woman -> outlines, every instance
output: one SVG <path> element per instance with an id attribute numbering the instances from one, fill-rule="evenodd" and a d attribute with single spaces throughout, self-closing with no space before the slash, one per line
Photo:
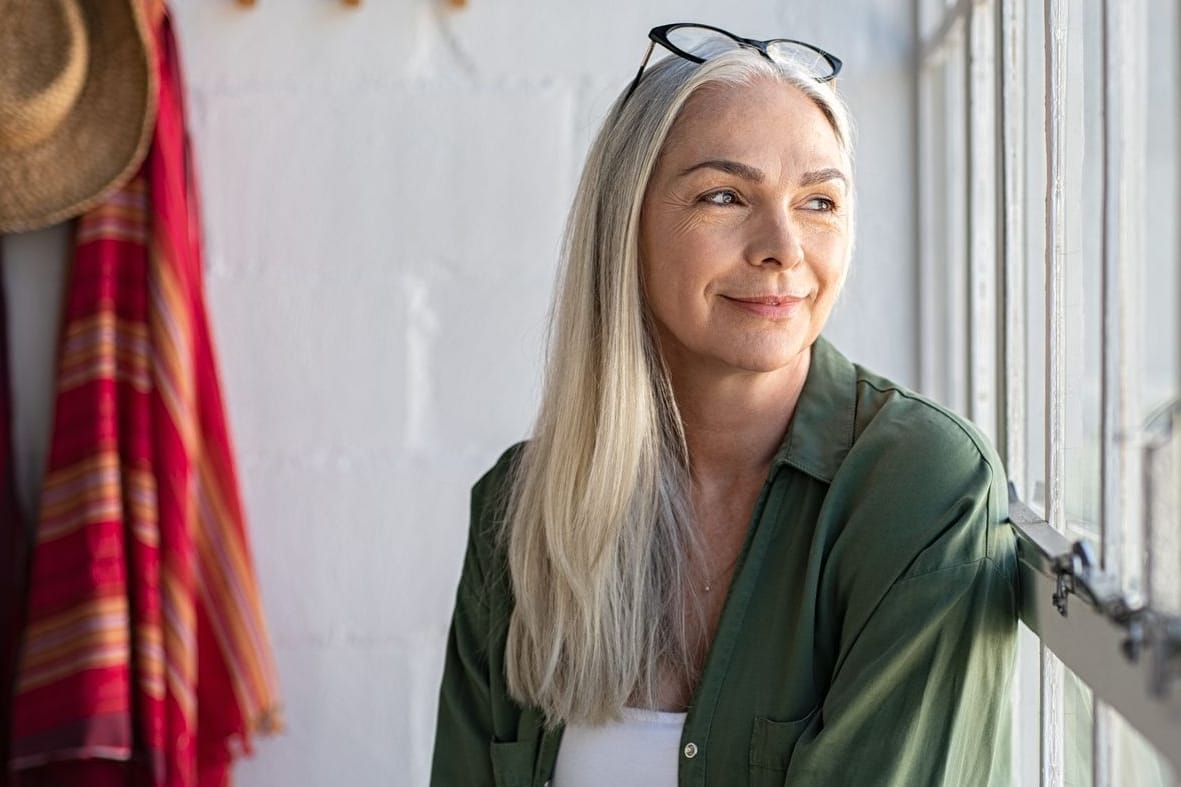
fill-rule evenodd
<path id="1" fill-rule="evenodd" d="M 820 336 L 846 275 L 854 239 L 849 122 L 831 81 L 840 61 L 805 44 L 750 41 L 710 28 L 674 25 L 653 29 L 651 38 L 674 54 L 644 71 L 617 103 L 591 149 L 571 215 L 543 400 L 532 441 L 509 450 L 473 490 L 471 537 L 457 599 L 441 694 L 432 784 L 440 785 L 899 785 L 1008 783 L 1007 699 L 1016 621 L 1014 540 L 1006 524 L 1005 476 L 993 451 L 969 424 L 928 401 L 850 362 Z"/>

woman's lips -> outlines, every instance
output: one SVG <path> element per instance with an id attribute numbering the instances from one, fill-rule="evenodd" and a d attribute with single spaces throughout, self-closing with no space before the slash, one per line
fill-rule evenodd
<path id="1" fill-rule="evenodd" d="M 795 313 L 803 302 L 805 298 L 786 295 L 755 295 L 753 296 L 722 296 L 728 301 L 748 312 L 759 316 L 771 319 L 787 319 Z"/>

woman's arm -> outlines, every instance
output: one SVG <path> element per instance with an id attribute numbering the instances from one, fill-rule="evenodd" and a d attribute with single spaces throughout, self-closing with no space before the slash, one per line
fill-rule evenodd
<path id="1" fill-rule="evenodd" d="M 1017 614 L 1012 569 L 986 558 L 905 578 L 891 588 L 845 655 L 817 716 L 796 746 L 787 773 L 786 784 L 931 785 L 1009 785 L 1009 700 Z"/>
<path id="2" fill-rule="evenodd" d="M 479 546 L 480 534 L 486 530 L 487 490 L 491 473 L 475 486 L 472 493 L 471 529 L 448 639 L 438 712 L 431 778 L 431 787 L 481 786 L 494 784 L 490 753 L 493 730 L 488 651 L 490 632 L 490 610 L 484 564 Z"/>
<path id="3" fill-rule="evenodd" d="M 949 443 L 932 438 L 914 462 L 899 460 L 883 472 L 888 488 L 910 489 L 908 505 L 878 501 L 857 507 L 843 534 L 864 547 L 846 555 L 835 612 L 842 621 L 833 676 L 818 712 L 794 747 L 787 774 L 787 784 L 942 785 L 1009 785 L 1010 700 L 1018 611 L 1015 537 L 1006 521 L 1007 504 L 1003 472 L 991 452 L 975 455 L 960 441 Z M 882 587 L 882 566 L 900 565 L 884 556 L 893 554 L 910 564 Z M 916 554 L 900 547 L 909 533 L 932 538 Z M 894 484 L 893 474 L 924 479 L 926 483 Z M 890 515 L 903 509 L 907 516 Z"/>
<path id="4" fill-rule="evenodd" d="M 444 673 L 440 695 L 431 781 L 432 787 L 452 787 L 456 785 L 493 785 L 493 780 L 489 751 L 492 734 L 492 726 L 487 653 L 488 609 L 485 601 L 468 587 L 473 583 L 466 582 L 472 557 L 469 550 L 469 560 L 465 561 L 464 578 L 461 582 L 447 645 Z"/>

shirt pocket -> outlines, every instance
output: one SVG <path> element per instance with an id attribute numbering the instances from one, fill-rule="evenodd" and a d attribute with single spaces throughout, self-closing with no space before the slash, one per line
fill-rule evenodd
<path id="1" fill-rule="evenodd" d="M 783 787 L 785 775 L 796 744 L 819 710 L 818 706 L 802 718 L 792 721 L 778 721 L 763 717 L 756 717 L 753 724 L 749 760 L 749 783 L 751 787 Z"/>
<path id="2" fill-rule="evenodd" d="M 534 759 L 536 746 L 533 740 L 503 742 L 495 741 L 490 744 L 490 756 L 496 787 L 531 787 Z"/>

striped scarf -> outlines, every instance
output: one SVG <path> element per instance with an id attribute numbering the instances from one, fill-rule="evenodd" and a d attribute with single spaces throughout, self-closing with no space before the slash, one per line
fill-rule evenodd
<path id="1" fill-rule="evenodd" d="M 12 764 L 16 784 L 29 787 L 48 784 L 206 786 L 228 784 L 231 756 L 249 749 L 251 735 L 279 729 L 277 681 L 246 535 L 204 303 L 198 217 L 186 146 L 181 83 L 175 44 L 167 15 L 153 5 L 158 71 L 158 119 L 153 142 L 138 176 L 80 219 L 59 359 L 54 431 L 33 548 L 26 629 L 13 710 Z"/>

